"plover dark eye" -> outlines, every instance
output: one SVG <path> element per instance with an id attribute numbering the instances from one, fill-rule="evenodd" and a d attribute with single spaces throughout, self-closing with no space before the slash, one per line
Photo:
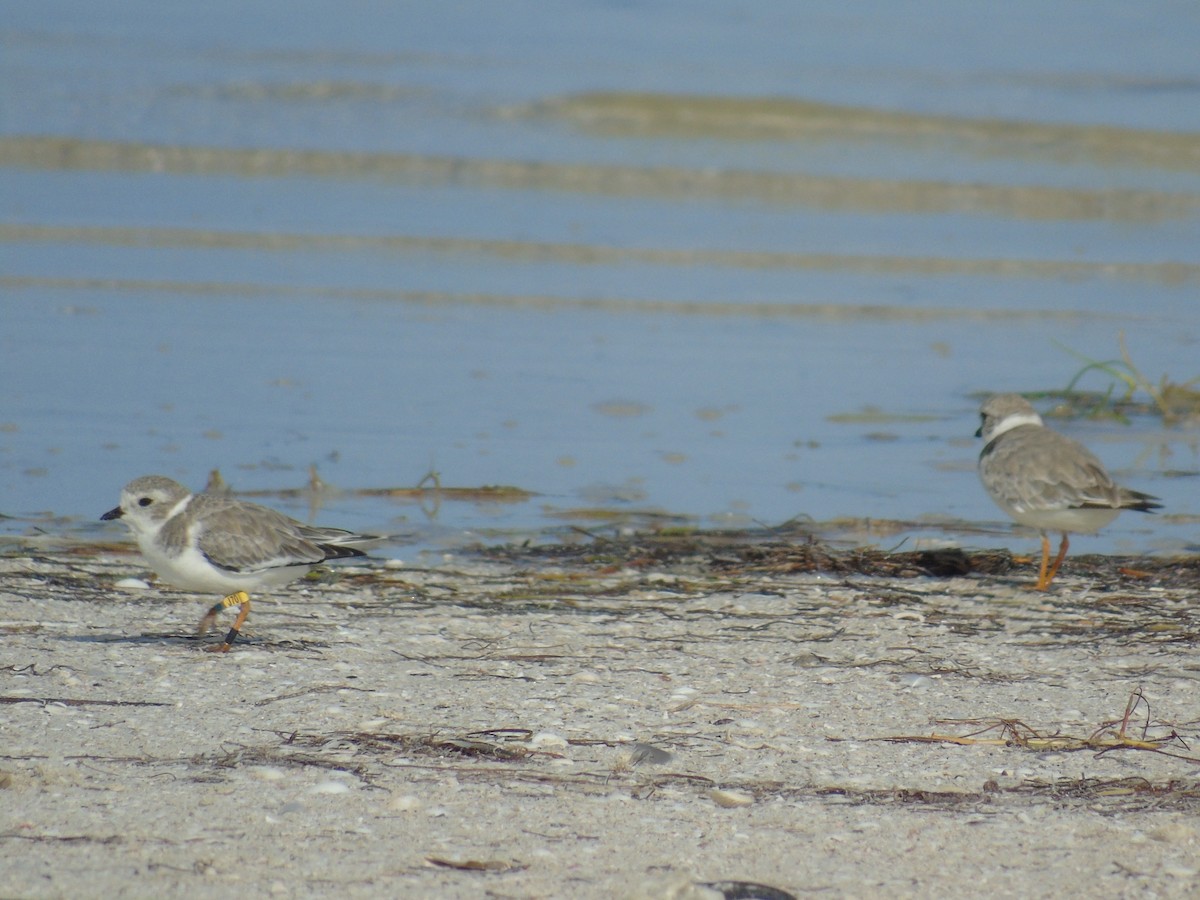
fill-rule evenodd
<path id="1" fill-rule="evenodd" d="M 138 500 L 138 505 L 142 507 L 146 507 L 152 504 L 153 502 L 152 498 L 148 497 L 143 497 Z"/>

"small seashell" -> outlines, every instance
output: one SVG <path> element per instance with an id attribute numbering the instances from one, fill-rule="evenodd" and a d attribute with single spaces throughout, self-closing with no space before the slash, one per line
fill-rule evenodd
<path id="1" fill-rule="evenodd" d="M 709 792 L 709 797 L 718 805 L 724 808 L 736 808 L 752 805 L 755 801 L 753 796 L 742 791 L 715 789 Z"/>
<path id="2" fill-rule="evenodd" d="M 315 785 L 310 789 L 310 793 L 330 795 L 345 794 L 350 792 L 350 787 L 343 782 L 337 781 L 324 781 Z"/>
<path id="3" fill-rule="evenodd" d="M 393 796 L 387 803 L 387 808 L 392 811 L 399 812 L 407 812 L 416 811 L 422 808 L 423 804 L 421 800 L 417 796 L 409 794 Z"/>
<path id="4" fill-rule="evenodd" d="M 282 769 L 271 766 L 255 766 L 248 767 L 247 771 L 252 777 L 262 781 L 278 781 L 285 778 L 285 773 Z"/>

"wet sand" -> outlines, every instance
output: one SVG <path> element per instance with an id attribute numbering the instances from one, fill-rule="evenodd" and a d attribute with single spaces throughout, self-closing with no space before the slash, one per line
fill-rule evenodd
<path id="1" fill-rule="evenodd" d="M 220 636 L 190 637 L 210 598 L 133 585 L 149 573 L 131 547 L 97 546 L 0 557 L 0 701 L 4 706 L 2 894 L 21 897 L 126 896 L 750 897 L 755 896 L 1193 896 L 1200 888 L 1200 761 L 1194 592 L 1200 571 L 1192 561 L 1072 556 L 1051 593 L 1031 593 L 1032 566 L 1003 552 L 890 554 L 743 535 L 711 534 L 460 553 L 420 567 L 382 560 L 255 601 L 243 642 L 226 656 L 201 652 Z M 756 882 L 786 894 L 733 888 L 727 882 Z"/>

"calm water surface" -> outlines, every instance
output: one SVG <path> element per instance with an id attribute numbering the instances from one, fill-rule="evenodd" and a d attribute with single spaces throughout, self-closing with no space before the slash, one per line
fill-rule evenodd
<path id="1" fill-rule="evenodd" d="M 0 26 L 0 507 L 0 531 L 12 537 L 121 535 L 94 521 L 132 476 L 161 471 L 199 488 L 216 467 L 237 490 L 301 489 L 312 465 L 332 488 L 314 510 L 305 496 L 271 499 L 293 514 L 400 535 L 394 550 L 675 521 L 706 526 L 776 524 L 792 518 L 900 520 L 909 527 L 842 526 L 845 539 L 892 546 L 904 539 L 1021 547 L 974 477 L 976 410 L 981 392 L 1064 388 L 1087 359 L 1117 358 L 1121 341 L 1150 380 L 1200 376 L 1200 10 L 1187 3 L 1012 3 L 991 11 L 942 3 L 686 4 L 483 4 L 173 4 L 49 2 L 13 6 Z M 1124 482 L 1165 498 L 1167 516 L 1126 516 L 1080 549 L 1179 552 L 1195 542 L 1198 431 L 1142 415 L 1125 424 L 1077 421 L 1057 425 L 1090 444 Z M 520 503 L 381 499 L 369 489 L 414 486 L 431 470 L 448 486 L 512 485 L 536 494 Z M 1104 391 L 1114 379 L 1094 371 L 1079 386 Z"/>

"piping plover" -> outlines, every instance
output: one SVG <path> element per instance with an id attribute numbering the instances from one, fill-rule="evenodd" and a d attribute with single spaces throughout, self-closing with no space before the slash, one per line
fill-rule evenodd
<path id="1" fill-rule="evenodd" d="M 120 505 L 102 515 L 102 520 L 123 519 L 132 531 L 147 562 L 168 583 L 184 590 L 227 594 L 200 621 L 198 632 L 205 633 L 222 610 L 239 605 L 239 613 L 223 643 L 210 649 L 225 653 L 238 635 L 250 611 L 249 589 L 286 584 L 306 574 L 312 567 L 326 560 L 366 555 L 354 546 L 380 539 L 339 529 L 311 527 L 272 509 L 219 494 L 194 493 L 168 477 L 153 475 L 134 479 L 122 491 Z"/>
<path id="2" fill-rule="evenodd" d="M 1068 533 L 1092 533 L 1112 521 L 1123 508 L 1146 512 L 1161 508 L 1156 497 L 1122 487 L 1114 482 L 1099 459 L 1081 444 L 1044 426 L 1042 419 L 1027 400 L 1017 394 L 1002 394 L 989 397 L 980 408 L 981 427 L 975 434 L 986 442 L 979 458 L 978 471 L 983 484 L 995 503 L 1019 524 L 1039 529 L 1042 539 L 1042 559 L 1035 590 L 1046 590 L 1055 576 L 1069 548 Z M 1059 531 L 1063 537 L 1053 566 L 1048 566 L 1050 547 L 1048 531 Z"/>

